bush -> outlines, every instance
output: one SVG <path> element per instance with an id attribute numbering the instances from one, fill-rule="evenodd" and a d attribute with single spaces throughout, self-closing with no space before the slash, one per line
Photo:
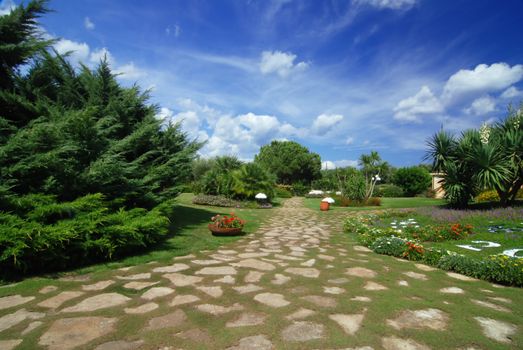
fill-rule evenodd
<path id="1" fill-rule="evenodd" d="M 477 196 L 475 197 L 475 201 L 478 202 L 493 202 L 501 200 L 498 194 L 497 191 L 493 190 L 489 190 L 487 191 L 482 192 Z"/>
<path id="2" fill-rule="evenodd" d="M 483 275 L 479 277 L 496 282 L 510 285 L 523 286 L 523 258 L 513 258 L 503 255 L 493 255 L 488 258 L 488 263 Z"/>
<path id="3" fill-rule="evenodd" d="M 259 165 L 256 163 L 246 163 L 238 170 L 233 173 L 234 181 L 234 193 L 236 198 L 250 199 L 254 199 L 256 194 L 260 192 L 266 194 L 269 200 L 274 197 L 275 178 Z"/>
<path id="4" fill-rule="evenodd" d="M 73 267 L 126 255 L 155 243 L 162 239 L 168 232 L 169 220 L 166 216 L 165 207 L 160 206 L 150 211 L 140 208 L 136 208 L 129 210 L 121 209 L 113 213 L 108 210 L 106 202 L 100 193 L 77 198 L 74 202 L 51 203 L 37 207 L 22 217 L 6 213 L 0 213 L 0 275 L 8 278 L 22 273 L 46 271 Z"/>
<path id="5" fill-rule="evenodd" d="M 310 190 L 310 186 L 300 183 L 296 183 L 292 184 L 292 192 L 294 196 L 305 196 Z"/>
<path id="6" fill-rule="evenodd" d="M 436 266 L 442 269 L 456 272 L 473 277 L 478 277 L 481 266 L 481 261 L 470 257 L 454 253 L 442 257 Z"/>
<path id="7" fill-rule="evenodd" d="M 370 249 L 379 254 L 389 255 L 397 257 L 402 257 L 405 251 L 406 247 L 406 241 L 402 238 L 391 236 L 393 237 L 379 237 L 370 245 Z"/>
<path id="8" fill-rule="evenodd" d="M 204 205 L 223 207 L 241 207 L 240 202 L 227 198 L 223 196 L 209 195 L 198 195 L 193 198 L 192 202 L 193 204 Z"/>
<path id="9" fill-rule="evenodd" d="M 441 258 L 444 256 L 449 255 L 449 251 L 443 249 L 437 248 L 426 248 L 423 257 L 423 262 L 429 265 L 436 266 Z"/>
<path id="10" fill-rule="evenodd" d="M 377 186 L 376 195 L 378 197 L 384 197 L 391 198 L 402 197 L 404 196 L 404 192 L 402 188 L 398 186 L 391 184 L 383 184 Z"/>
<path id="11" fill-rule="evenodd" d="M 416 166 L 414 167 L 407 167 L 398 169 L 394 176 L 393 183 L 403 189 L 405 196 L 412 197 L 424 192 L 430 187 L 432 178 L 429 172 L 425 167 Z"/>
<path id="12" fill-rule="evenodd" d="M 475 201 L 478 202 L 499 202 L 500 198 L 498 192 L 494 190 L 490 190 L 482 192 L 480 194 L 475 197 Z M 516 198 L 518 199 L 522 199 L 523 197 L 523 189 L 520 189 L 517 193 Z"/>
<path id="13" fill-rule="evenodd" d="M 349 177 L 345 184 L 344 191 L 344 195 L 351 199 L 355 201 L 362 201 L 365 197 L 366 193 L 366 188 L 365 179 L 362 174 L 358 172 Z"/>
<path id="14" fill-rule="evenodd" d="M 367 206 L 381 206 L 381 199 L 377 197 L 371 197 L 366 201 L 364 205 Z"/>
<path id="15" fill-rule="evenodd" d="M 275 196 L 281 198 L 291 198 L 293 195 L 291 191 L 290 190 L 290 185 L 288 189 L 287 186 L 283 185 L 277 185 L 275 189 Z"/>

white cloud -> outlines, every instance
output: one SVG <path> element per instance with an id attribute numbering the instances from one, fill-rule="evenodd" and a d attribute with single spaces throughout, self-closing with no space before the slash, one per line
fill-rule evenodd
<path id="1" fill-rule="evenodd" d="M 54 45 L 54 47 L 59 54 L 64 54 L 70 52 L 69 56 L 71 61 L 75 63 L 78 62 L 86 62 L 89 57 L 90 48 L 86 43 L 82 43 L 73 41 L 66 39 L 59 39 Z"/>
<path id="2" fill-rule="evenodd" d="M 114 69 L 114 73 L 117 74 L 120 79 L 129 80 L 136 80 L 143 77 L 147 75 L 147 73 L 136 66 L 133 62 L 129 62 L 129 63 L 119 66 Z"/>
<path id="3" fill-rule="evenodd" d="M 349 167 L 357 167 L 358 165 L 358 161 L 356 160 L 338 160 L 332 161 L 328 160 L 322 162 L 322 170 L 331 169 Z"/>
<path id="4" fill-rule="evenodd" d="M 478 115 L 482 115 L 486 114 L 495 110 L 496 103 L 494 99 L 488 95 L 475 99 L 470 106 L 464 110 L 466 114 Z"/>
<path id="5" fill-rule="evenodd" d="M 442 98 L 447 102 L 462 96 L 477 93 L 482 93 L 502 90 L 523 79 L 523 65 L 517 65 L 511 66 L 505 63 L 496 63 L 489 66 L 486 64 L 479 64 L 472 70 L 461 70 L 451 76 L 444 86 Z"/>
<path id="6" fill-rule="evenodd" d="M 0 16 L 3 16 L 8 14 L 16 7 L 15 3 L 11 0 L 5 0 L 0 3 Z"/>
<path id="7" fill-rule="evenodd" d="M 506 99 L 516 98 L 520 98 L 523 97 L 523 91 L 519 90 L 514 86 L 511 86 L 502 93 L 500 97 Z"/>
<path id="8" fill-rule="evenodd" d="M 89 56 L 89 61 L 94 64 L 98 64 L 105 58 L 110 65 L 114 64 L 115 63 L 115 59 L 106 47 L 91 52 Z"/>
<path id="9" fill-rule="evenodd" d="M 279 51 L 263 51 L 260 64 L 260 71 L 264 74 L 276 73 L 282 77 L 286 77 L 292 72 L 305 70 L 310 65 L 305 62 L 300 62 L 294 65 L 294 61 L 297 56 L 291 53 L 287 53 Z"/>
<path id="10" fill-rule="evenodd" d="M 420 116 L 425 115 L 440 113 L 444 111 L 443 105 L 441 103 L 434 95 L 428 86 L 423 86 L 417 94 L 402 100 L 398 103 L 394 109 L 394 119 L 407 122 L 421 122 Z"/>
<path id="11" fill-rule="evenodd" d="M 91 21 L 89 17 L 85 17 L 84 20 L 84 24 L 85 28 L 89 30 L 93 30 L 95 28 L 95 24 Z"/>
<path id="12" fill-rule="evenodd" d="M 322 170 L 333 169 L 337 168 L 335 167 L 337 166 L 333 163 L 335 162 L 329 161 L 323 161 L 322 164 Z"/>
<path id="13" fill-rule="evenodd" d="M 380 9 L 393 9 L 395 10 L 408 9 L 417 3 L 418 0 L 356 0 L 355 3 L 362 5 L 368 5 Z"/>
<path id="14" fill-rule="evenodd" d="M 338 114 L 321 114 L 315 119 L 312 125 L 312 132 L 313 132 L 319 135 L 324 135 L 343 120 L 343 116 Z"/>
<path id="15" fill-rule="evenodd" d="M 350 145 L 354 143 L 354 138 L 352 137 L 348 137 L 345 142 L 347 145 Z"/>
<path id="16" fill-rule="evenodd" d="M 170 25 L 166 27 L 165 31 L 167 35 L 167 36 L 174 35 L 174 37 L 178 38 L 180 36 L 181 32 L 181 27 L 177 24 L 176 24 L 173 26 Z"/>

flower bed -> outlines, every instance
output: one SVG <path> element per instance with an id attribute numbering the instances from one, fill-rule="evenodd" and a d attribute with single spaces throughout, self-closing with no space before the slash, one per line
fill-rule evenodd
<path id="1" fill-rule="evenodd" d="M 468 256 L 444 249 L 425 247 L 422 242 L 438 242 L 464 239 L 473 233 L 472 226 L 455 223 L 444 225 L 418 225 L 413 219 L 403 221 L 404 225 L 395 224 L 390 227 L 375 225 L 383 216 L 373 215 L 364 215 L 347 219 L 344 226 L 346 232 L 355 233 L 359 243 L 370 248 L 377 253 L 418 261 L 446 270 L 456 272 L 473 277 L 507 285 L 523 286 L 523 258 L 513 257 L 501 254 L 478 258 Z"/>

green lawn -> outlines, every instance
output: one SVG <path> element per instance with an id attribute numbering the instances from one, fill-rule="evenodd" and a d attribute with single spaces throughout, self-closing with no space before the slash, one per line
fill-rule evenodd
<path id="1" fill-rule="evenodd" d="M 331 206 L 331 210 L 338 211 L 350 211 L 371 210 L 382 209 L 405 208 L 413 208 L 429 206 L 441 206 L 446 204 L 445 200 L 439 199 L 428 198 L 418 197 L 414 197 L 410 198 L 382 198 L 382 206 L 358 207 L 339 207 L 335 205 Z M 305 198 L 304 202 L 306 207 L 315 210 L 319 210 L 321 199 L 319 198 Z"/>

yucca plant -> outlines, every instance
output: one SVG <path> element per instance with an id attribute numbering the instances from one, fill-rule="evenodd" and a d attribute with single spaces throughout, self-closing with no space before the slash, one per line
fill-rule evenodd
<path id="1" fill-rule="evenodd" d="M 506 119 L 491 126 L 485 124 L 478 130 L 467 130 L 457 139 L 451 134 L 442 130 L 433 136 L 427 143 L 429 149 L 425 158 L 432 160 L 434 170 L 444 173 L 444 177 L 442 185 L 446 193 L 446 197 L 450 204 L 457 207 L 464 207 L 480 190 L 493 189 L 498 193 L 501 205 L 506 206 L 510 204 L 515 200 L 518 191 L 523 184 L 523 125 L 521 109 L 517 112 L 511 109 Z"/>

